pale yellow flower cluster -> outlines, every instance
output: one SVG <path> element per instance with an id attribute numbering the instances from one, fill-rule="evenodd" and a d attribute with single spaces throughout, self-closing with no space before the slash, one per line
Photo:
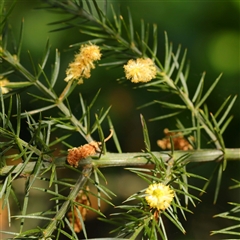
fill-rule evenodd
<path id="1" fill-rule="evenodd" d="M 88 44 L 86 45 L 82 45 L 79 53 L 75 55 L 75 58 L 73 62 L 69 64 L 69 66 L 67 70 L 66 71 L 66 77 L 64 80 L 67 82 L 71 80 L 77 80 L 79 84 L 83 82 L 83 78 L 89 78 L 91 75 L 91 69 L 95 69 L 94 61 L 100 60 L 101 56 L 100 50 L 98 46 L 92 44 Z"/>
<path id="2" fill-rule="evenodd" d="M 155 208 L 159 211 L 160 210 L 164 210 L 169 207 L 174 197 L 174 191 L 170 189 L 170 187 L 165 185 L 161 183 L 154 183 L 149 186 L 146 191 L 147 196 L 145 198 L 147 202 L 150 206 L 151 208 Z"/>
<path id="3" fill-rule="evenodd" d="M 1 79 L 0 77 L 0 86 L 2 94 L 5 94 L 9 92 L 9 88 L 4 87 L 7 85 L 8 85 L 9 81 L 9 80 L 5 78 Z"/>
<path id="4" fill-rule="evenodd" d="M 131 82 L 135 83 L 144 82 L 148 82 L 155 78 L 157 73 L 157 69 L 154 63 L 151 59 L 147 58 L 148 59 L 141 58 L 137 58 L 139 59 L 133 60 L 132 59 L 128 61 L 127 65 L 124 65 L 124 67 L 126 78 L 131 80 Z"/>

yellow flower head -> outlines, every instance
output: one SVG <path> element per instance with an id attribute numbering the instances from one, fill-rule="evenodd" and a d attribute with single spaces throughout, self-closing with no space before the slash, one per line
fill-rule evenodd
<path id="1" fill-rule="evenodd" d="M 1 79 L 0 77 L 0 86 L 2 94 L 5 94 L 9 92 L 9 88 L 4 87 L 7 85 L 8 85 L 9 82 L 10 81 L 5 78 Z"/>
<path id="2" fill-rule="evenodd" d="M 174 191 L 170 189 L 170 187 L 165 185 L 161 183 L 154 183 L 149 186 L 146 191 L 147 196 L 145 198 L 151 208 L 156 208 L 159 210 L 164 210 L 169 207 L 171 202 L 172 202 L 174 195 Z"/>
<path id="3" fill-rule="evenodd" d="M 91 44 L 87 44 L 89 45 L 82 45 L 79 53 L 75 55 L 75 58 L 73 62 L 69 64 L 69 66 L 67 70 L 66 71 L 66 77 L 64 80 L 68 82 L 68 81 L 73 80 L 78 80 L 78 84 L 83 82 L 82 78 L 88 78 L 92 75 L 90 74 L 91 70 L 95 68 L 95 65 L 92 63 L 95 61 L 100 60 L 101 56 L 100 50 L 98 46 Z"/>
<path id="4" fill-rule="evenodd" d="M 148 59 L 141 58 L 139 58 L 135 60 L 129 60 L 127 64 L 128 65 L 124 65 L 125 74 L 127 79 L 130 79 L 133 83 L 144 82 L 148 82 L 152 80 L 152 79 L 156 77 L 157 71 L 156 67 L 151 59 L 147 58 Z"/>

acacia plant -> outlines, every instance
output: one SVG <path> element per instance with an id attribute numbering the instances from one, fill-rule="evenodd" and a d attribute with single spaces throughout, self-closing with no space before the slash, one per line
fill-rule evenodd
<path id="1" fill-rule="evenodd" d="M 158 56 L 158 34 L 156 25 L 150 26 L 142 20 L 140 31 L 135 30 L 130 10 L 126 19 L 106 1 L 100 6 L 96 0 L 44 0 L 43 6 L 48 10 L 56 10 L 70 16 L 52 24 L 65 24 L 60 30 L 64 31 L 65 27 L 74 27 L 88 36 L 88 41 L 73 43 L 72 47 L 76 53 L 66 70 L 65 78 L 59 77 L 60 63 L 60 52 L 56 49 L 54 63 L 49 62 L 48 58 L 51 54 L 49 41 L 46 45 L 41 62 L 36 63 L 29 52 L 32 69 L 23 65 L 21 60 L 22 44 L 24 34 L 22 22 L 19 40 L 13 40 L 8 20 L 15 5 L 3 0 L 1 4 L 1 41 L 0 120 L 0 196 L 2 208 L 8 214 L 1 220 L 8 223 L 5 228 L 1 229 L 2 239 L 78 239 L 80 231 L 84 238 L 89 239 L 85 221 L 90 211 L 97 213 L 100 220 L 112 226 L 112 239 L 168 239 L 168 224 L 185 234 L 184 221 L 187 213 L 192 211 L 191 205 L 196 206 L 208 186 L 211 179 L 216 178 L 214 200 L 216 204 L 221 185 L 221 180 L 230 160 L 240 160 L 240 149 L 226 149 L 223 134 L 233 117 L 229 115 L 237 96 L 231 96 L 221 103 L 217 111 L 208 110 L 206 102 L 222 76 L 216 78 L 208 89 L 204 89 L 205 73 L 200 77 L 198 85 L 194 92 L 189 91 L 188 82 L 189 66 L 186 62 L 187 51 L 178 47 L 175 52 L 165 32 L 165 56 Z M 157 143 L 165 151 L 152 151 L 147 124 L 143 115 L 140 116 L 145 147 L 134 153 L 123 153 L 111 117 L 110 107 L 98 106 L 99 91 L 89 105 L 81 94 L 81 87 L 98 66 L 118 68 L 122 70 L 122 82 L 131 81 L 136 89 L 142 88 L 153 93 L 153 99 L 140 107 L 149 108 L 156 104 L 168 109 L 168 113 L 163 115 L 159 112 L 153 120 L 172 118 L 177 123 L 170 129 L 164 129 L 166 137 Z M 115 192 L 109 188 L 102 169 L 109 167 L 124 167 L 147 184 L 141 190 L 131 195 L 121 204 L 116 206 L 114 200 Z M 238 215 L 240 208 L 240 203 L 231 203 L 233 208 L 216 216 L 236 220 L 232 225 L 219 230 L 213 230 L 211 234 L 229 234 L 239 237 L 240 219 Z M 200 174 L 194 173 L 194 168 L 188 168 L 191 162 L 209 162 L 214 161 L 216 174 L 210 175 L 208 180 Z M 36 103 L 41 103 L 41 108 L 36 104 L 34 109 L 26 112 L 21 106 L 21 100 L 27 92 Z M 79 105 L 81 109 L 81 116 L 76 116 L 72 110 L 73 104 L 69 99 L 75 91 L 79 92 Z M 104 214 L 100 206 L 104 202 L 114 207 L 110 216 Z M 79 135 L 83 144 L 72 144 L 69 140 L 74 133 Z M 106 151 L 109 138 L 114 142 L 117 150 L 115 153 Z M 24 182 L 24 196 L 20 194 L 15 184 L 21 178 Z M 31 208 L 40 199 L 46 202 L 45 209 Z M 190 182 L 189 178 L 202 180 L 202 186 L 197 186 Z M 171 94 L 171 99 L 159 100 L 156 96 Z M 65 85 L 59 94 L 56 88 L 58 82 Z M 110 131 L 106 133 L 101 126 L 107 123 Z M 191 120 L 182 123 L 181 116 L 186 116 Z M 97 199 L 97 208 L 90 203 L 93 198 Z M 47 66 L 52 66 L 51 74 L 45 70 Z M 93 105 L 101 109 L 96 115 Z M 239 180 L 234 180 L 236 184 L 235 188 L 239 188 L 240 184 Z M 68 176 L 62 177 L 62 171 L 68 171 Z M 33 94 L 29 89 L 35 89 Z M 22 134 L 28 130 L 28 135 Z"/>

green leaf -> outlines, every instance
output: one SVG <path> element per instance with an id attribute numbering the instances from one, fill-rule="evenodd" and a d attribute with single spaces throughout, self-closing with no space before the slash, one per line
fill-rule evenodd
<path id="1" fill-rule="evenodd" d="M 120 15 L 120 19 L 124 27 L 129 41 L 128 46 L 129 47 L 131 48 L 131 44 L 133 43 L 132 40 L 132 35 L 131 37 L 132 32 L 131 34 L 129 27 L 131 27 L 127 25 L 122 15 Z M 130 18 L 129 21 L 131 21 Z M 129 23 L 130 25 L 130 22 Z"/>
<path id="2" fill-rule="evenodd" d="M 230 123 L 234 116 L 230 116 L 225 122 L 223 126 L 221 127 L 220 134 L 222 135 L 226 129 L 227 127 Z"/>
<path id="3" fill-rule="evenodd" d="M 79 210 L 79 208 L 76 208 L 77 214 L 77 216 L 81 223 L 83 234 L 84 232 L 84 236 L 87 240 L 88 239 L 87 234 L 87 232 L 85 226 L 84 221 L 82 217 L 82 215 Z"/>
<path id="4" fill-rule="evenodd" d="M 49 26 L 53 25 L 60 24 L 64 23 L 69 22 L 72 20 L 76 19 L 78 17 L 76 16 L 72 16 L 66 19 L 61 18 L 61 20 L 56 21 L 48 23 L 47 25 L 51 25 Z M 58 31 L 56 30 L 51 30 L 53 31 L 49 31 L 51 32 Z"/>
<path id="5" fill-rule="evenodd" d="M 112 4 L 111 5 L 111 9 L 113 17 L 113 19 L 115 24 L 116 30 L 117 28 L 117 32 L 120 36 L 121 34 L 121 22 L 119 18 L 116 14 L 116 13 Z"/>
<path id="6" fill-rule="evenodd" d="M 20 234 L 18 233 L 6 231 L 4 231 L 0 230 L 0 233 L 11 235 L 18 236 Z"/>
<path id="7" fill-rule="evenodd" d="M 152 49 L 153 55 L 154 56 L 156 57 L 157 53 L 158 41 L 158 36 L 157 38 L 158 34 L 157 29 L 157 24 L 153 24 L 153 45 Z"/>
<path id="8" fill-rule="evenodd" d="M 144 118 L 143 115 L 140 115 L 141 122 L 143 131 L 143 135 L 144 139 L 145 147 L 148 151 L 151 151 L 151 145 L 149 137 L 148 132 L 147 126 Z"/>
<path id="9" fill-rule="evenodd" d="M 68 237 L 66 238 L 68 239 L 72 239 L 72 236 L 67 232 L 62 229 L 62 227 L 64 228 L 64 226 L 61 226 L 59 227 L 57 227 L 58 235 L 58 238 L 55 240 L 60 240 L 59 236 L 65 235 L 64 236 Z M 63 224 L 62 222 L 61 224 Z M 63 234 L 61 235 L 59 234 Z"/>
<path id="10" fill-rule="evenodd" d="M 92 1 L 96 10 L 100 21 L 103 21 L 102 12 L 98 5 L 97 1 L 95 0 Z"/>
<path id="11" fill-rule="evenodd" d="M 214 126 L 214 130 L 216 138 L 217 138 L 216 141 L 218 141 L 223 151 L 224 151 L 225 147 L 224 140 L 221 134 L 220 127 L 219 129 L 219 124 L 216 120 L 213 114 L 210 113 L 210 115 L 212 118 Z"/>
<path id="12" fill-rule="evenodd" d="M 38 79 L 43 71 L 44 68 L 48 59 L 50 52 L 50 47 L 49 40 L 48 38 L 45 49 L 43 56 L 43 58 L 41 64 L 39 64 L 40 68 L 40 70 L 37 74 L 36 78 Z"/>
<path id="13" fill-rule="evenodd" d="M 167 108 L 178 109 L 186 109 L 188 108 L 184 105 L 177 104 L 166 102 L 155 100 L 154 102 L 158 103 L 162 105 Z"/>
<path id="14" fill-rule="evenodd" d="M 21 125 L 21 100 L 19 95 L 16 95 L 16 99 L 17 115 L 17 120 L 16 133 L 16 137 L 19 137 L 20 133 Z"/>
<path id="15" fill-rule="evenodd" d="M 129 26 L 128 30 L 129 28 L 129 33 L 131 45 L 134 44 L 134 29 L 133 22 L 130 10 L 131 9 L 127 8 L 128 14 Z"/>
<path id="16" fill-rule="evenodd" d="M 37 109 L 24 113 L 21 114 L 22 117 L 24 117 L 32 115 L 43 112 L 44 111 L 51 109 L 57 106 L 54 104 L 52 105 L 51 105 L 41 108 Z"/>
<path id="17" fill-rule="evenodd" d="M 70 238 L 71 240 L 74 236 L 74 239 L 78 239 L 78 238 L 75 231 L 74 230 L 75 218 L 72 218 L 73 220 L 71 224 L 68 219 L 65 216 L 64 220 L 67 224 L 68 228 L 71 230 L 72 236 L 70 236 Z M 88 239 L 86 235 L 85 236 L 86 231 L 84 222 L 83 222 L 81 214 L 80 215 L 79 217 L 78 215 L 79 221 L 80 219 L 81 224 L 85 239 Z M 76 208 L 77 213 L 80 211 L 78 210 L 80 209 Z M 74 211 L 72 207 L 72 211 L 71 209 L 72 213 Z M 74 214 L 73 215 L 74 217 Z"/>
<path id="18" fill-rule="evenodd" d="M 235 96 L 230 103 L 224 113 L 220 120 L 219 119 L 218 124 L 219 128 L 220 126 L 225 120 L 228 114 L 232 108 L 234 103 L 235 103 L 237 96 Z M 214 116 L 216 119 L 215 115 Z"/>
<path id="19" fill-rule="evenodd" d="M 13 176 L 12 181 L 16 179 L 22 172 L 25 168 L 31 159 L 31 158 L 33 154 L 33 152 L 31 152 L 27 157 L 19 169 L 17 173 Z M 24 153 L 20 153 L 20 157 L 18 154 L 17 157 L 18 158 L 19 158 L 26 153 L 26 150 L 24 150 Z"/>
<path id="20" fill-rule="evenodd" d="M 52 73 L 50 82 L 51 84 L 51 88 L 53 88 L 54 87 L 57 80 L 60 68 L 60 54 L 56 48 L 55 59 L 55 60 Z"/>
<path id="21" fill-rule="evenodd" d="M 26 215 L 28 209 L 29 195 L 30 191 L 29 193 L 30 187 L 30 177 L 27 177 L 27 179 L 25 185 L 25 193 L 23 203 L 22 215 L 24 215 L 22 216 Z M 24 225 L 25 221 L 25 218 L 20 218 L 21 222 L 20 229 L 20 234 L 23 230 Z"/>
<path id="22" fill-rule="evenodd" d="M 118 152 L 118 153 L 122 153 L 121 147 L 119 142 L 118 139 L 117 135 L 111 120 L 110 116 L 107 117 L 108 120 L 109 128 L 112 129 L 113 133 L 113 138 L 116 148 Z"/>
<path id="23" fill-rule="evenodd" d="M 71 123 L 65 123 L 61 124 L 56 124 L 56 127 L 59 128 L 71 131 L 75 131 L 78 129 L 76 127 L 71 125 Z M 68 134 L 67 136 L 69 136 Z"/>
<path id="24" fill-rule="evenodd" d="M 138 39 L 138 43 L 140 47 L 141 51 L 144 57 L 145 53 L 146 55 L 146 50 L 145 45 L 149 44 L 148 43 L 148 39 L 146 38 L 148 34 L 147 33 L 145 29 L 145 23 L 143 19 L 142 18 L 140 23 L 141 25 L 140 35 L 139 33 L 136 33 L 137 39 Z"/>
<path id="25" fill-rule="evenodd" d="M 37 187 L 33 187 L 30 189 L 40 190 L 38 191 L 46 192 L 54 196 L 58 197 L 58 198 L 66 201 L 67 199 L 68 201 L 67 197 L 58 193 L 55 193 L 54 191 L 44 188 Z"/>
<path id="26" fill-rule="evenodd" d="M 58 138 L 54 141 L 53 141 L 47 146 L 51 147 L 57 144 L 70 137 L 72 134 L 66 134 L 68 135 L 64 135 L 59 138 Z"/>
<path id="27" fill-rule="evenodd" d="M 169 73 L 171 60 L 172 54 L 172 46 L 171 42 L 169 45 L 168 37 L 166 32 L 164 32 L 165 40 L 165 55 L 164 66 L 165 72 L 167 75 L 168 71 Z"/>
<path id="28" fill-rule="evenodd" d="M 49 217 L 50 218 L 41 216 L 33 215 L 15 215 L 11 217 L 13 218 L 20 219 L 24 218 L 25 219 L 32 219 L 45 220 L 50 221 L 53 219 Z"/>
<path id="29" fill-rule="evenodd" d="M 240 188 L 240 181 L 236 180 L 237 179 L 232 179 L 232 181 L 233 181 L 238 184 L 235 184 L 237 185 L 231 186 L 228 188 L 231 189 Z"/>
<path id="30" fill-rule="evenodd" d="M 211 231 L 211 234 L 209 235 L 220 234 L 228 234 L 238 236 L 240 236 L 239 230 L 240 226 L 240 224 L 236 224 L 238 225 L 229 226 L 231 227 L 224 228 L 220 230 L 215 231 Z M 231 231 L 229 230 L 234 230 L 232 229 L 236 229 L 235 231 Z"/>
<path id="31" fill-rule="evenodd" d="M 80 32 L 87 35 L 103 39 L 107 39 L 110 37 L 106 34 L 103 34 L 90 31 L 80 29 Z"/>
<path id="32" fill-rule="evenodd" d="M 113 206 L 113 204 L 107 200 L 105 198 L 101 197 L 101 193 L 104 193 L 106 197 L 107 196 L 110 200 L 112 199 L 110 195 L 115 196 L 116 196 L 111 190 L 107 188 L 100 184 L 98 174 L 98 173 L 96 170 L 94 171 L 95 183 L 93 183 L 95 187 L 96 187 L 98 191 L 98 195 L 97 195 L 99 199 L 101 199 L 106 202 L 107 202 L 111 205 Z M 91 192 L 92 195 L 96 196 L 95 194 Z M 100 202 L 99 200 L 99 205 L 98 205 L 100 208 Z"/>
<path id="33" fill-rule="evenodd" d="M 27 94 L 41 101 L 44 101 L 54 103 L 54 100 L 47 98 L 41 97 L 41 96 L 30 93 Z"/>
<path id="34" fill-rule="evenodd" d="M 173 57 L 174 61 L 175 60 L 174 62 L 175 66 L 178 70 L 176 77 L 174 83 L 175 81 L 175 85 L 177 85 L 177 84 L 180 78 L 180 80 L 184 91 L 187 95 L 188 97 L 188 88 L 186 83 L 186 79 L 184 77 L 183 73 L 182 73 L 186 58 L 187 53 L 187 49 L 186 51 L 185 49 L 184 54 L 181 61 L 180 66 L 179 65 L 179 64 L 175 58 L 174 54 Z"/>
<path id="35" fill-rule="evenodd" d="M 98 127 L 98 124 L 101 124 L 103 121 L 107 116 L 111 108 L 111 106 L 107 108 L 107 109 L 104 113 L 99 116 L 100 117 L 97 122 L 97 120 L 96 120 L 92 127 L 91 132 L 91 133 L 95 132 Z"/>
<path id="36" fill-rule="evenodd" d="M 98 64 L 98 66 L 104 67 L 108 67 L 115 66 L 113 67 L 117 66 L 115 67 L 120 66 L 121 66 L 127 62 L 124 60 L 120 61 L 113 61 L 105 63 Z"/>
<path id="37" fill-rule="evenodd" d="M 172 117 L 177 115 L 183 112 L 181 111 L 177 111 L 179 112 L 176 112 L 168 114 L 153 118 L 148 121 L 152 121 L 161 120 L 163 119 Z"/>
<path id="38" fill-rule="evenodd" d="M 156 103 L 157 102 L 153 101 L 142 105 L 136 108 L 139 109 L 150 106 Z"/>
<path id="39" fill-rule="evenodd" d="M 33 169 L 31 173 L 33 176 L 33 177 L 29 183 L 28 187 L 29 189 L 28 188 L 29 192 L 31 188 L 35 181 L 39 175 L 43 165 L 44 165 L 43 161 L 42 160 L 42 156 L 39 156 L 37 162 L 35 164 Z"/>
<path id="40" fill-rule="evenodd" d="M 13 98 L 14 97 L 10 96 L 8 106 L 7 120 L 6 124 L 8 125 L 8 123 L 10 120 L 12 113 L 12 108 Z"/>
<path id="41" fill-rule="evenodd" d="M 34 84 L 31 82 L 9 82 L 6 86 L 12 89 L 16 89 L 21 88 L 28 87 Z"/>
<path id="42" fill-rule="evenodd" d="M 16 239 L 18 238 L 18 240 L 22 236 L 23 239 L 29 239 L 29 235 L 30 236 L 32 237 L 33 235 L 33 239 L 35 238 L 34 235 L 37 234 L 42 233 L 42 230 L 38 228 L 33 229 L 35 228 L 28 230 L 27 230 L 23 232 L 19 233 Z M 36 237 L 36 239 L 39 239 L 39 237 Z"/>
<path id="43" fill-rule="evenodd" d="M 44 69 L 39 65 L 38 64 L 39 70 L 40 68 L 39 75 L 42 73 L 44 78 L 48 85 L 48 88 L 51 88 L 51 85 L 49 80 L 48 77 L 44 71 Z M 55 94 L 55 93 L 53 89 L 51 89 L 52 94 L 56 95 Z"/>
<path id="44" fill-rule="evenodd" d="M 2 0 L 0 4 L 2 5 L 0 5 L 1 15 L 1 23 L 0 21 L 1 26 L 0 24 L 1 29 L 2 29 L 4 25 L 7 21 L 8 18 L 12 12 L 14 8 L 17 1 L 17 0 L 12 1 L 10 7 L 9 5 L 7 12 L 6 9 L 6 1 Z"/>
<path id="45" fill-rule="evenodd" d="M 86 107 L 83 100 L 82 96 L 80 96 L 80 101 L 82 108 L 83 113 L 81 119 L 78 121 L 82 122 L 80 121 L 84 120 L 84 127 L 87 128 L 87 133 L 90 133 L 91 130 L 89 129 L 91 128 L 90 123 L 90 111 L 96 101 L 101 90 L 100 88 L 98 91 L 91 102 L 87 107 L 86 109 Z"/>
<path id="46" fill-rule="evenodd" d="M 167 209 L 167 211 L 163 211 L 163 215 L 167 217 L 182 233 L 185 233 L 186 232 L 181 223 L 177 217 L 177 215 L 172 213 L 171 210 Z"/>
<path id="47" fill-rule="evenodd" d="M 214 89 L 217 84 L 219 81 L 222 75 L 221 73 L 219 76 L 209 88 L 208 90 L 199 102 L 200 103 L 196 104 L 196 108 L 200 108 L 200 107 L 206 100 Z"/>
<path id="48" fill-rule="evenodd" d="M 18 44 L 17 56 L 18 60 L 20 60 L 21 46 L 22 48 L 23 37 L 24 23 L 24 19 L 22 19 L 20 31 L 19 43 Z"/>
<path id="49" fill-rule="evenodd" d="M 8 183 L 10 177 L 6 177 L 3 184 L 0 185 L 1 189 L 0 194 L 0 199 L 2 199 L 7 187 Z"/>
<path id="50" fill-rule="evenodd" d="M 222 175 L 224 169 L 224 165 L 222 163 L 220 164 L 219 165 L 217 180 L 216 186 L 214 194 L 214 199 L 213 203 L 216 204 L 220 188 L 221 185 Z"/>
<path id="51" fill-rule="evenodd" d="M 70 29 L 74 27 L 73 25 L 69 25 L 67 26 L 61 27 L 48 31 L 52 33 L 54 32 L 66 30 Z M 77 18 L 76 16 L 73 17 L 68 19 L 68 20 L 72 19 L 73 20 Z"/>
<path id="52" fill-rule="evenodd" d="M 196 103 L 196 106 L 198 104 L 201 98 L 203 90 L 204 84 L 204 80 L 206 73 L 205 71 L 202 75 L 197 88 L 195 93 L 192 99 L 192 102 L 195 103 Z"/>
<path id="53" fill-rule="evenodd" d="M 129 240 L 132 238 L 88 238 L 88 240 Z"/>
<path id="54" fill-rule="evenodd" d="M 0 115 L 2 119 L 2 125 L 4 129 L 6 126 L 6 120 L 7 122 L 5 112 L 5 107 L 4 100 L 1 88 L 0 87 L 0 92 L 1 106 L 1 110 Z"/>
<path id="55" fill-rule="evenodd" d="M 97 38 L 92 38 L 94 39 L 90 39 L 86 41 L 77 42 L 77 43 L 69 45 L 70 48 L 75 48 L 80 49 L 78 48 L 82 45 L 89 44 L 89 42 L 96 44 L 102 43 L 105 42 L 105 39 Z M 105 44 L 104 46 L 101 46 L 101 49 L 104 49 Z M 99 30 L 101 30 L 100 28 Z M 95 31 L 94 29 L 93 31 Z"/>
<path id="56" fill-rule="evenodd" d="M 37 74 L 36 68 L 34 62 L 34 61 L 30 52 L 31 51 L 26 51 L 28 52 L 28 56 L 33 70 L 34 74 L 35 77 Z M 34 83 L 33 79 L 32 81 L 31 79 L 30 82 Z M 28 79 L 30 79 L 29 77 Z"/>
<path id="57" fill-rule="evenodd" d="M 78 82 L 76 81 L 70 81 L 72 82 L 68 82 L 67 85 L 61 94 L 59 98 L 63 103 L 63 100 L 66 100 L 68 97 L 78 85 Z"/>
<path id="58" fill-rule="evenodd" d="M 106 146 L 104 139 L 104 135 L 101 125 L 99 121 L 99 119 L 97 114 L 95 114 L 96 122 L 95 121 L 98 130 L 98 134 L 100 139 L 101 145 L 101 151 L 104 155 L 107 151 Z"/>
<path id="59" fill-rule="evenodd" d="M 81 92 L 79 95 L 81 107 L 82 109 L 82 116 L 80 120 L 80 122 L 81 122 L 83 118 L 84 124 L 83 126 L 88 129 L 88 121 L 87 117 L 88 115 L 86 111 L 86 109 L 83 98 L 81 94 Z M 88 130 L 87 132 L 89 132 Z"/>

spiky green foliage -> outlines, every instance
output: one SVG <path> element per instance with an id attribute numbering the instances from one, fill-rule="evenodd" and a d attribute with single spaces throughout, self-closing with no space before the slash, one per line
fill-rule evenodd
<path id="1" fill-rule="evenodd" d="M 165 32 L 165 57 L 162 63 L 157 53 L 158 40 L 157 25 L 150 26 L 142 20 L 139 32 L 135 30 L 130 8 L 126 18 L 105 1 L 99 3 L 95 0 L 75 1 L 44 0 L 47 9 L 53 9 L 69 15 L 69 18 L 51 24 L 66 24 L 55 31 L 73 27 L 90 37 L 88 42 L 100 45 L 104 60 L 103 67 L 121 67 L 131 59 L 148 58 L 153 61 L 157 70 L 156 78 L 150 82 L 142 84 L 137 87 L 160 94 L 165 91 L 175 97 L 170 101 L 154 99 L 140 107 L 150 107 L 155 103 L 169 110 L 165 115 L 158 114 L 152 121 L 175 117 L 177 129 L 171 128 L 170 132 L 181 132 L 185 137 L 194 136 L 194 140 L 188 139 L 193 151 L 175 151 L 174 142 L 170 137 L 171 149 L 166 152 L 151 152 L 151 143 L 146 121 L 142 115 L 140 119 L 143 130 L 144 152 L 123 154 L 115 131 L 113 137 L 118 153 L 108 153 L 104 139 L 106 134 L 102 131 L 102 124 L 107 120 L 110 130 L 115 128 L 109 116 L 110 107 L 100 107 L 97 116 L 93 111 L 93 106 L 97 104 L 98 91 L 90 104 L 86 103 L 83 95 L 79 93 L 80 118 L 74 115 L 69 98 L 74 91 L 79 90 L 77 82 L 68 82 L 59 95 L 56 90 L 56 84 L 59 80 L 60 61 L 60 52 L 56 50 L 51 74 L 47 74 L 46 67 L 49 63 L 50 45 L 48 40 L 41 60 L 37 64 L 29 52 L 32 70 L 28 69 L 21 60 L 24 23 L 22 21 L 19 41 L 13 41 L 13 49 L 8 42 L 11 29 L 8 24 L 8 19 L 15 4 L 5 6 L 5 0 L 1 4 L 2 15 L 1 24 L 2 36 L 0 50 L 3 65 L 1 77 L 8 78 L 17 72 L 23 80 L 0 85 L 1 110 L 0 115 L 0 178 L 0 197 L 3 209 L 7 209 L 9 226 L 13 222 L 18 224 L 18 230 L 5 230 L 0 232 L 7 234 L 8 239 L 60 239 L 64 236 L 70 239 L 79 239 L 73 224 L 79 219 L 84 237 L 89 237 L 79 208 L 80 206 L 99 214 L 104 221 L 118 226 L 113 232 L 119 237 L 128 237 L 128 239 L 136 239 L 140 236 L 144 239 L 167 239 L 168 235 L 165 223 L 166 219 L 184 234 L 185 230 L 180 218 L 187 219 L 185 212 L 191 212 L 189 203 L 194 206 L 200 201 L 195 192 L 203 193 L 210 181 L 202 187 L 194 186 L 188 178 L 206 180 L 203 176 L 192 173 L 188 168 L 188 162 L 216 161 L 217 179 L 214 201 L 216 203 L 221 184 L 222 174 L 226 167 L 227 160 L 240 160 L 239 149 L 226 149 L 223 134 L 232 119 L 229 115 L 237 96 L 227 98 L 215 113 L 208 112 L 206 102 L 222 76 L 217 77 L 208 89 L 204 90 L 205 72 L 201 77 L 194 93 L 189 92 L 188 82 L 189 66 L 187 62 L 187 51 L 178 47 L 175 52 Z M 123 205 L 116 207 L 119 212 L 112 214 L 112 219 L 107 219 L 101 210 L 101 203 L 105 202 L 113 207 L 113 193 L 106 185 L 106 179 L 99 167 L 131 166 L 127 170 L 144 180 L 147 184 L 162 183 L 169 184 L 175 193 L 171 206 L 164 211 L 156 211 L 149 206 L 145 199 L 145 188 L 129 196 Z M 78 169 L 66 163 L 67 150 L 77 146 L 71 146 L 68 140 L 73 133 L 78 133 L 82 142 L 92 143 L 93 135 L 97 133 L 100 151 L 80 161 Z M 26 112 L 21 107 L 21 93 L 27 91 L 32 86 L 36 91 L 29 94 L 32 99 L 42 103 L 42 106 Z M 31 206 L 34 201 L 31 197 L 36 193 L 40 194 L 41 198 L 50 203 L 43 209 L 32 212 Z M 96 197 L 98 205 L 97 209 L 76 200 L 80 190 L 85 192 L 87 198 Z M 21 199 L 14 186 L 17 179 L 24 179 L 24 195 Z M 22 121 L 26 122 L 29 135 L 28 139 L 22 136 Z M 237 229 L 238 225 L 212 233 L 235 233 L 227 230 Z M 191 124 L 184 124 L 180 118 L 183 114 L 191 119 Z M 68 220 L 67 213 L 77 208 L 77 215 Z M 87 184 L 97 189 L 97 193 L 85 189 Z M 76 48 L 87 42 L 72 43 L 71 47 Z M 205 150 L 200 147 L 207 142 L 212 149 Z M 222 216 L 236 220 L 240 220 L 225 213 Z M 238 202 L 232 212 L 236 214 L 239 210 Z M 69 175 L 61 177 L 61 168 Z M 2 95 L 3 87 L 11 91 Z M 19 210 L 15 215 L 13 208 L 16 204 Z M 34 227 L 29 226 L 29 220 L 36 223 Z M 207 135 L 207 140 L 201 138 L 203 134 Z M 48 112 L 57 108 L 58 112 Z M 138 168 L 139 165 L 151 168 Z M 149 42 L 150 34 L 153 40 Z"/>
<path id="2" fill-rule="evenodd" d="M 240 235 L 239 231 L 240 229 L 240 219 L 239 215 L 240 209 L 240 203 L 233 202 L 229 202 L 229 205 L 234 206 L 229 211 L 218 214 L 213 217 L 217 217 L 230 220 L 231 220 L 232 224 L 231 226 L 218 230 L 213 231 L 212 230 L 211 235 L 220 234 L 225 234 L 232 238 L 233 237 L 237 239 Z M 240 181 L 233 179 L 233 181 L 237 184 L 235 185 L 230 187 L 230 189 L 239 189 L 240 187 Z"/>

